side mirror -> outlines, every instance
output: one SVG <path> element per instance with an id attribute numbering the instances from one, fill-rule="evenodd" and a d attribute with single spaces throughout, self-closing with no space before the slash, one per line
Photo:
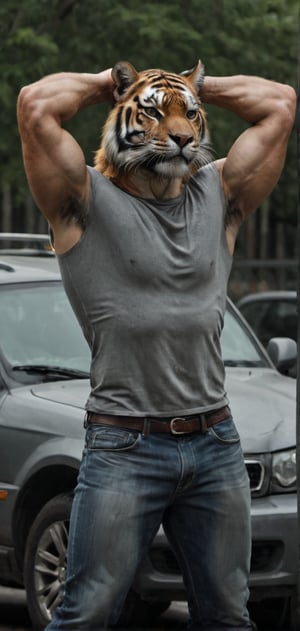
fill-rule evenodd
<path id="1" fill-rule="evenodd" d="M 267 351 L 272 361 L 277 369 L 280 373 L 285 374 L 296 364 L 297 356 L 297 343 L 293 339 L 289 338 L 271 338 L 268 343 L 267 347 Z"/>

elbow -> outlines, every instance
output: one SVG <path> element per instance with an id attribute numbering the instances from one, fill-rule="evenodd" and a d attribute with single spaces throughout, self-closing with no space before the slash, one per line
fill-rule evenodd
<path id="1" fill-rule="evenodd" d="M 39 91 L 35 83 L 22 88 L 18 96 L 17 103 L 17 115 L 18 123 L 21 134 L 26 130 L 35 128 L 39 123 L 42 117 L 42 113 L 41 100 L 39 96 Z"/>
<path id="2" fill-rule="evenodd" d="M 281 88 L 282 88 L 281 92 L 280 99 L 279 109 L 281 117 L 281 124 L 283 129 L 290 133 L 294 125 L 297 101 L 297 96 L 295 90 L 291 86 L 287 85 L 282 85 Z"/>

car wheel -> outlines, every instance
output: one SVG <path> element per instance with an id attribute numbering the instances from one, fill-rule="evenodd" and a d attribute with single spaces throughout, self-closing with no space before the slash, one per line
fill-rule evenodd
<path id="1" fill-rule="evenodd" d="M 66 567 L 68 532 L 72 499 L 70 495 L 59 495 L 50 500 L 39 513 L 32 525 L 27 541 L 24 563 L 24 579 L 29 613 L 36 631 L 42 631 L 51 620 L 53 612 L 60 603 L 63 598 Z"/>
<path id="2" fill-rule="evenodd" d="M 72 499 L 71 495 L 59 495 L 50 500 L 42 509 L 32 524 L 27 541 L 24 563 L 24 581 L 27 598 L 27 606 L 35 631 L 42 631 L 50 621 L 55 610 L 62 600 L 63 596 L 66 571 L 68 535 Z M 143 625 L 163 613 L 169 606 L 170 602 L 149 602 L 144 600 L 132 590 L 128 594 L 118 625 Z"/>

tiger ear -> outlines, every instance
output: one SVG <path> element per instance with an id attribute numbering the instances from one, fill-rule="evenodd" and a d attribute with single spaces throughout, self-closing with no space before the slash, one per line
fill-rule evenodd
<path id="1" fill-rule="evenodd" d="M 117 86 L 114 92 L 115 101 L 119 101 L 126 90 L 136 81 L 138 77 L 138 73 L 132 65 L 128 62 L 119 62 L 112 68 L 112 77 Z"/>
<path id="2" fill-rule="evenodd" d="M 205 71 L 204 66 L 200 60 L 199 60 L 197 65 L 193 68 L 189 70 L 186 70 L 180 74 L 188 78 L 189 82 L 193 85 L 197 93 L 198 93 L 204 81 L 205 73 Z"/>

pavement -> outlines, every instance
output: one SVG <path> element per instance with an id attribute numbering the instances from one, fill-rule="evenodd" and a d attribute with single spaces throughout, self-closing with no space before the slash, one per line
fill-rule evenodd
<path id="1" fill-rule="evenodd" d="M 13 589 L 0 586 L 0 631 L 32 631 L 32 628 L 26 607 L 26 600 L 25 591 L 21 589 Z M 177 602 L 172 604 L 165 614 L 154 623 L 148 631 L 154 629 L 158 631 L 174 631 L 182 628 L 188 617 L 187 610 L 187 606 L 185 602 Z M 256 617 L 252 613 L 254 620 L 258 623 L 259 631 L 290 631 L 297 631 L 289 626 L 279 626 L 280 612 L 280 608 L 276 613 L 276 601 L 273 601 L 273 616 L 269 607 L 265 611 L 260 607 L 259 617 L 259 624 Z M 143 631 L 147 631 L 144 627 Z"/>
<path id="2" fill-rule="evenodd" d="M 25 591 L 21 589 L 13 589 L 0 586 L 0 631 L 33 631 L 26 607 L 26 598 Z M 181 629 L 188 617 L 187 610 L 187 606 L 185 602 L 172 603 L 168 611 L 151 626 L 151 630 L 146 628 L 140 631 L 151 631 L 155 629 L 158 631 L 173 631 Z M 135 631 L 139 631 L 136 627 Z"/>
<path id="3" fill-rule="evenodd" d="M 31 623 L 27 612 L 25 591 L 21 589 L 13 589 L 4 587 L 0 587 L 0 631 L 24 631 L 26 630 L 31 631 Z"/>

